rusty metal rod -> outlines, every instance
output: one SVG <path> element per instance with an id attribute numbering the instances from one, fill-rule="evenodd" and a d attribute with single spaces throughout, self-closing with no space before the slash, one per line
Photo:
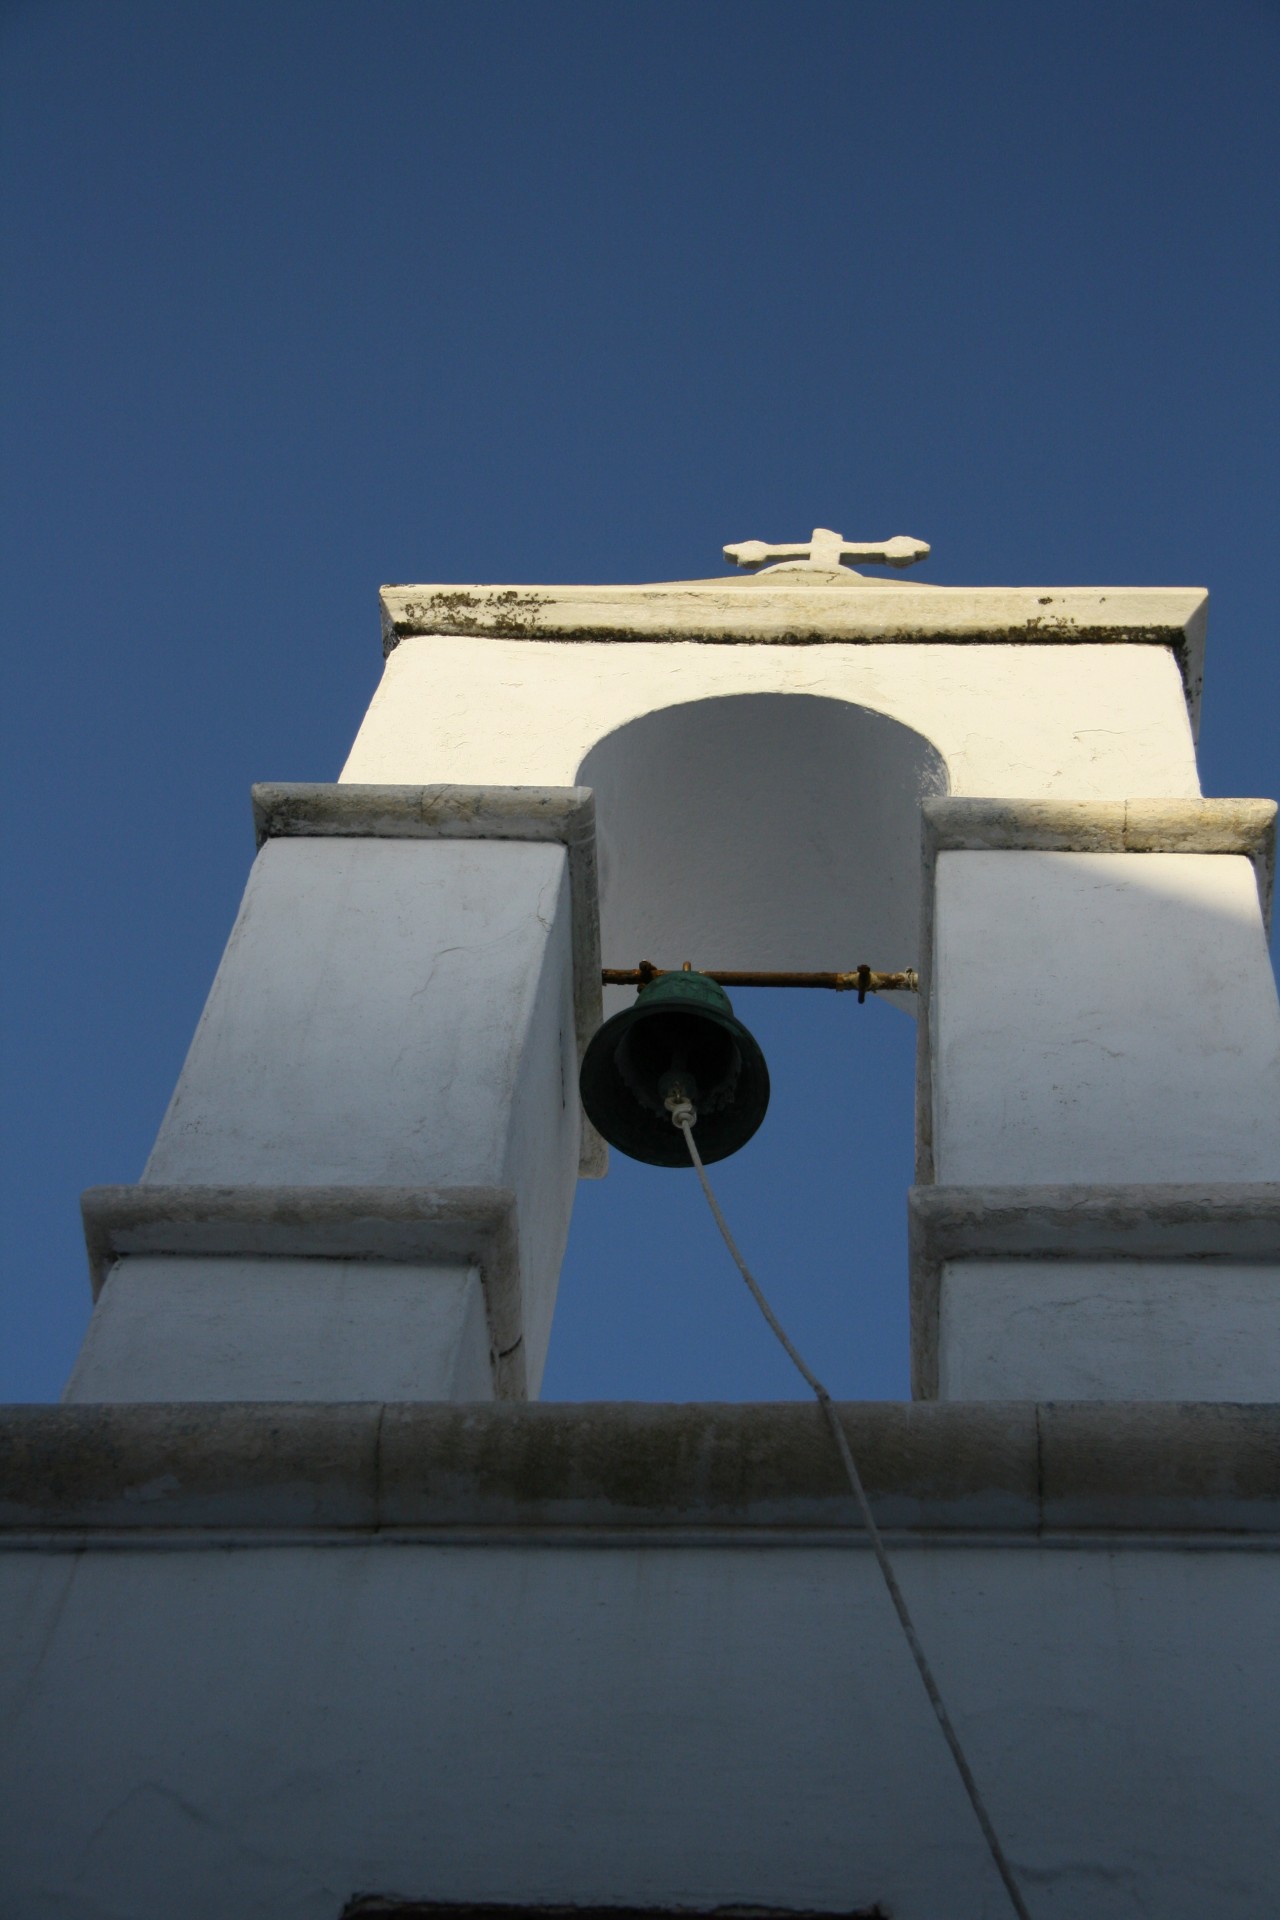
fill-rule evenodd
<path id="1" fill-rule="evenodd" d="M 918 973 L 912 969 L 894 972 L 876 971 L 864 965 L 847 972 L 804 972 L 696 969 L 723 986 L 758 987 L 819 988 L 837 991 L 856 991 L 862 999 L 869 992 L 901 991 L 918 992 Z M 605 985 L 644 986 L 671 970 L 660 968 L 648 961 L 641 961 L 635 969 L 602 969 L 602 980 Z"/>

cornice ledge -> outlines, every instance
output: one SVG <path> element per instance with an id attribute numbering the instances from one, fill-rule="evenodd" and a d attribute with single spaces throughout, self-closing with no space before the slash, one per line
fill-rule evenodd
<path id="1" fill-rule="evenodd" d="M 865 1536 L 819 1408 L 803 1402 L 759 1405 L 190 1404 L 8 1408 L 0 1411 L 0 1530 L 27 1535 L 160 1534 L 177 1530 L 262 1532 L 337 1528 L 506 1545 L 552 1543 L 558 1534 L 609 1544 L 642 1536 L 679 1543 L 737 1536 Z M 1204 1405 L 850 1403 L 840 1410 L 880 1525 L 929 1540 L 998 1535 L 1031 1543 L 1055 1531 L 1257 1537 L 1280 1531 L 1280 1407 Z"/>
<path id="2" fill-rule="evenodd" d="M 730 640 L 804 642 L 978 640 L 1057 644 L 1087 641 L 1170 644 L 1185 642 L 1206 613 L 1207 590 L 1196 587 L 952 587 L 877 579 L 811 584 L 804 573 L 620 585 L 387 585 L 379 591 L 388 651 L 405 638 L 425 635 L 538 640 Z"/>

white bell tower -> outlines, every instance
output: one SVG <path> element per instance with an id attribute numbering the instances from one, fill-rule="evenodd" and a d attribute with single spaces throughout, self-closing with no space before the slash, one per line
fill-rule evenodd
<path id="1" fill-rule="evenodd" d="M 257 859 L 207 1006 L 141 1181 L 84 1197 L 96 1310 L 62 1406 L 0 1408 L 0 1908 L 8 1920 L 503 1920 L 581 1912 L 990 1920 L 1010 1909 L 870 1546 L 872 1517 L 1032 1920 L 1255 1920 L 1273 1907 L 1279 1808 L 1271 1672 L 1280 1599 L 1280 1018 L 1265 938 L 1276 846 L 1273 803 L 1201 797 L 1193 745 L 1207 598 L 1200 589 L 950 588 L 856 574 L 849 560 L 911 565 L 921 542 L 851 543 L 821 528 L 805 544 L 725 549 L 753 573 L 641 586 L 405 586 L 383 590 L 387 670 L 337 783 L 256 788 Z M 580 1054 L 625 992 L 602 988 L 602 961 L 807 972 L 869 964 L 919 980 L 895 999 L 918 1024 L 917 1178 L 909 1196 L 914 1400 L 898 1404 L 537 1404 L 575 1184 L 607 1167 L 578 1103 Z"/>
<path id="2" fill-rule="evenodd" d="M 1275 1181 L 1280 1175 L 1280 1018 L 1266 944 L 1277 812 L 1272 802 L 1201 799 L 1193 749 L 1207 596 L 1189 589 L 952 589 L 858 575 L 848 558 L 908 566 L 929 552 L 918 540 L 854 544 L 822 528 L 804 545 L 725 548 L 755 575 L 622 588 L 407 586 L 383 592 L 387 670 L 337 786 L 257 789 L 258 864 L 188 1061 L 140 1186 L 91 1194 L 85 1204 L 98 1282 L 113 1272 L 68 1393 L 72 1400 L 536 1396 L 576 1177 L 604 1169 L 577 1107 L 576 1062 L 601 1016 L 601 940 L 612 964 L 688 953 L 746 968 L 828 968 L 867 954 L 921 972 L 917 1185 L 911 1197 L 914 1392 L 949 1399 L 1250 1399 L 1276 1391 Z"/>

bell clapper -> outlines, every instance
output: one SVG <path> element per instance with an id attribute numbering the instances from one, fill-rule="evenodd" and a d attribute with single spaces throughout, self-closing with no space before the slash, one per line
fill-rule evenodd
<path id="1" fill-rule="evenodd" d="M 681 1085 L 675 1085 L 665 1094 L 664 1105 L 671 1117 L 672 1125 L 681 1130 L 686 1124 L 691 1127 L 697 1123 L 697 1110 Z"/>

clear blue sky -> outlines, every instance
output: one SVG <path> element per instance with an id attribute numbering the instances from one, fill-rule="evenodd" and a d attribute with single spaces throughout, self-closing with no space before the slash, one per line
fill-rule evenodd
<path id="1" fill-rule="evenodd" d="M 250 781 L 335 778 L 380 671 L 376 589 L 383 580 L 584 581 L 705 576 L 725 539 L 804 537 L 812 524 L 931 540 L 936 583 L 1193 583 L 1213 590 L 1201 763 L 1207 793 L 1274 794 L 1279 786 L 1275 464 L 1280 10 L 1251 0 L 982 5 L 664 0 L 93 4 L 10 0 L 3 10 L 7 985 L 5 1203 L 0 1397 L 55 1397 L 81 1338 L 89 1304 L 76 1198 L 84 1185 L 137 1179 L 198 1016 L 251 861 Z M 904 1195 L 910 1164 L 910 1023 L 883 1008 L 744 995 L 778 1087 L 767 1128 L 722 1179 L 741 1237 L 837 1391 L 905 1393 Z M 793 1391 L 695 1202 L 690 1178 L 619 1166 L 583 1193 L 547 1390 L 567 1397 L 767 1397 Z"/>

